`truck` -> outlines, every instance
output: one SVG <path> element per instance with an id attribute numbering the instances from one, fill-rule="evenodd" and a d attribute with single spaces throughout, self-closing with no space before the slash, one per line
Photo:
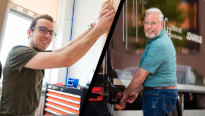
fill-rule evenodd
<path id="1" fill-rule="evenodd" d="M 124 4 L 118 20 L 117 24 L 113 33 L 106 58 L 104 67 L 106 70 L 104 74 L 108 76 L 108 83 L 111 83 L 112 86 L 109 93 L 114 93 L 113 87 L 119 90 L 123 91 L 129 84 L 134 75 L 137 71 L 139 67 L 141 57 L 144 51 L 147 41 L 143 31 L 144 11 L 149 8 L 154 7 L 160 8 L 164 15 L 164 29 L 173 42 L 176 51 L 177 65 L 177 79 L 178 101 L 175 109 L 171 115 L 176 116 L 182 115 L 189 116 L 197 115 L 202 116 L 205 112 L 205 45 L 203 41 L 205 37 L 205 15 L 202 14 L 205 10 L 205 1 L 201 0 L 126 0 Z M 115 116 L 134 115 L 138 114 L 142 116 L 141 96 L 140 94 L 133 104 L 127 104 L 126 108 L 120 111 L 117 108 L 110 114 Z M 112 99 L 113 95 L 108 94 L 108 98 Z M 108 101 L 108 104 L 112 104 L 112 103 Z"/>

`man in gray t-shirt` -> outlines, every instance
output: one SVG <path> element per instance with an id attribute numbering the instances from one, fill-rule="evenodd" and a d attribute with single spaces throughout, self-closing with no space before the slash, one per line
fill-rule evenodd
<path id="1" fill-rule="evenodd" d="M 7 58 L 6 65 L 5 63 L 4 69 L 3 88 L 2 87 L 3 92 L 1 100 L 2 104 L 1 111 L 1 113 L 16 115 L 14 114 L 22 114 L 26 115 L 30 114 L 34 114 L 40 100 L 41 90 L 42 86 L 42 82 L 44 74 L 43 70 L 37 69 L 32 69 L 24 67 L 25 64 L 30 60 L 38 53 L 37 51 L 25 46 L 15 46 L 10 52 Z M 16 107 L 16 106 L 20 106 L 21 107 Z"/>
<path id="2" fill-rule="evenodd" d="M 42 85 L 43 75 L 44 77 L 43 69 L 55 68 L 66 67 L 70 67 L 82 57 L 86 54 L 86 53 L 103 33 L 110 29 L 112 23 L 115 15 L 115 11 L 112 6 L 105 2 L 101 10 L 100 15 L 97 22 L 92 24 L 90 28 L 88 29 L 82 34 L 65 46 L 51 52 L 45 52 L 46 49 L 52 41 L 52 37 L 56 35 L 54 32 L 53 19 L 48 15 L 42 15 L 38 17 L 31 23 L 30 27 L 27 32 L 29 42 L 28 46 L 17 46 L 12 49 L 9 54 L 7 58 L 3 72 L 4 77 L 3 78 L 3 84 L 1 102 L 1 106 L 0 115 L 34 115 L 36 109 L 39 103 Z"/>

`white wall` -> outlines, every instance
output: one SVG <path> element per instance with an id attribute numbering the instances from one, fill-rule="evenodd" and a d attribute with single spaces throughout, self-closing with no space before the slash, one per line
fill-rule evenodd
<path id="1" fill-rule="evenodd" d="M 59 48 L 65 45 L 69 42 L 70 38 L 71 21 L 72 15 L 73 0 L 60 0 L 59 3 L 58 15 L 57 22 L 55 29 L 57 33 L 57 34 L 56 38 L 52 41 L 54 41 L 53 47 L 51 48 L 55 49 Z M 58 82 L 61 83 L 65 83 L 66 72 L 66 68 L 59 68 L 57 69 L 50 69 L 49 72 L 49 80 L 45 80 L 49 83 L 50 83 L 54 84 Z"/>
<path id="2" fill-rule="evenodd" d="M 82 58 L 75 64 L 71 67 L 69 69 L 69 77 L 74 78 L 79 78 L 80 80 L 79 84 L 81 85 L 85 85 L 88 81 L 91 81 L 95 70 L 100 56 L 101 54 L 102 48 L 105 46 L 102 46 L 103 40 L 102 36 L 94 45 L 84 57 Z M 104 0 L 76 0 L 75 13 L 74 19 L 73 38 L 77 37 L 80 34 L 87 29 L 89 24 L 92 22 L 94 22 L 98 18 L 101 6 L 102 5 Z"/>
<path id="3" fill-rule="evenodd" d="M 68 77 L 81 79 L 80 80 L 80 85 L 85 85 L 89 80 L 90 82 L 92 78 L 98 62 L 102 50 L 104 46 L 105 39 L 101 37 L 94 45 L 84 57 L 82 58 L 75 64 L 71 67 L 69 67 L 69 73 Z M 74 15 L 73 30 L 72 39 L 73 39 L 85 31 L 90 23 L 95 21 L 98 18 L 101 6 L 105 0 L 75 0 L 75 8 Z M 72 5 L 73 1 L 71 0 L 61 0 L 59 9 L 60 9 L 58 20 L 57 28 L 58 36 L 55 42 L 54 49 L 64 45 L 69 42 L 70 38 L 70 33 L 72 10 Z M 58 82 L 65 83 L 66 72 L 66 68 L 63 68 L 59 69 L 53 69 L 51 73 L 52 80 L 50 82 L 54 83 Z M 58 77 L 57 81 L 56 77 Z"/>

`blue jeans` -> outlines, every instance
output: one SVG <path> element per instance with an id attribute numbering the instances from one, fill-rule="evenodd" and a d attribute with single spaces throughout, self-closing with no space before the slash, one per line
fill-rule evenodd
<path id="1" fill-rule="evenodd" d="M 144 116 L 167 116 L 171 113 L 174 108 L 176 104 L 177 98 L 177 90 L 175 89 L 152 89 L 150 90 L 144 90 L 143 92 L 142 103 L 142 107 Z"/>

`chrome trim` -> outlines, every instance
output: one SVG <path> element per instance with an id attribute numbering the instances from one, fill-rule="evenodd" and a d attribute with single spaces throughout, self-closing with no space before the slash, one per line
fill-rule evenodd
<path id="1" fill-rule="evenodd" d="M 126 25 L 125 23 L 126 27 L 126 35 L 125 39 L 126 39 L 125 45 L 125 49 L 128 50 L 128 20 L 127 22 L 128 18 L 128 11 L 127 6 L 128 8 L 128 0 L 126 0 Z"/>
<path id="2" fill-rule="evenodd" d="M 123 43 L 124 41 L 124 35 L 125 37 L 124 32 L 125 34 L 124 30 L 125 26 L 124 28 L 124 19 L 125 13 L 124 12 L 125 8 L 124 7 L 125 7 L 123 3 L 123 13 L 122 16 L 123 14 L 122 19 L 122 29 L 123 33 L 122 31 L 123 35 L 122 38 L 123 36 L 122 40 L 123 38 Z"/>
<path id="3" fill-rule="evenodd" d="M 136 1 L 136 42 L 138 42 L 138 5 L 137 0 Z"/>
<path id="4" fill-rule="evenodd" d="M 63 103 L 52 100 L 47 98 L 46 100 L 60 105 L 67 107 L 72 109 L 80 111 L 79 110 L 79 108 L 74 107 Z"/>
<path id="5" fill-rule="evenodd" d="M 46 111 L 53 114 L 58 115 L 63 115 L 61 114 L 56 112 L 48 109 L 46 107 L 45 110 Z"/>
<path id="6" fill-rule="evenodd" d="M 177 84 L 177 88 L 178 92 L 188 92 L 201 93 L 205 93 L 205 86 L 195 85 L 180 84 Z M 120 79 L 124 86 L 127 88 L 129 84 L 131 81 L 131 80 Z"/>
<path id="7" fill-rule="evenodd" d="M 59 91 L 56 91 L 51 89 L 47 89 L 47 91 L 53 92 L 65 95 L 72 96 L 72 97 L 81 98 L 81 96 L 72 94 Z"/>
<path id="8" fill-rule="evenodd" d="M 61 108 L 59 108 L 53 105 L 51 105 L 47 103 L 46 102 L 46 106 L 48 106 L 61 111 L 69 114 L 76 114 L 74 113 Z"/>
<path id="9" fill-rule="evenodd" d="M 68 99 L 61 97 L 53 95 L 47 93 L 46 95 L 51 97 L 55 98 L 66 101 L 71 102 L 76 104 L 80 104 L 80 102 Z"/>
<path id="10" fill-rule="evenodd" d="M 132 2 L 133 6 L 133 28 L 135 25 L 135 3 L 134 5 L 135 1 L 134 3 L 135 0 L 133 0 L 133 4 Z M 137 2 L 137 1 L 136 0 L 136 2 Z"/>
<path id="11" fill-rule="evenodd" d="M 193 85 L 179 84 L 177 84 L 177 90 L 180 92 L 192 92 L 201 93 L 205 93 L 205 86 Z"/>

